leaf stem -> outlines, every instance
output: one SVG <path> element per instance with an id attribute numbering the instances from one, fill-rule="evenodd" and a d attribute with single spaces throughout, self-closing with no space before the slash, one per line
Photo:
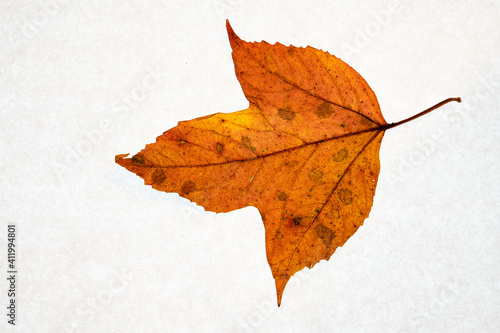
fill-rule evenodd
<path id="1" fill-rule="evenodd" d="M 413 116 L 403 120 L 383 126 L 384 130 L 398 126 L 411 121 L 424 115 L 431 112 L 436 109 L 450 102 L 454 102 L 455 101 L 460 103 L 461 102 L 461 98 L 459 97 L 455 97 L 457 98 L 450 98 L 446 99 L 435 105 Z"/>

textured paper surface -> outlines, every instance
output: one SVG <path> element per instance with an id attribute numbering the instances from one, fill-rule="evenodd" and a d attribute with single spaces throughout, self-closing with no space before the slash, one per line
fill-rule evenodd
<path id="1" fill-rule="evenodd" d="M 398 331 L 492 331 L 500 325 L 497 313 L 500 306 L 499 259 L 500 238 L 498 198 L 500 194 L 498 168 L 500 63 L 499 2 L 434 1 L 310 1 L 218 0 L 103 3 L 47 0 L 39 2 L 1 1 L 0 6 L 0 158 L 0 284 L 1 332 L 283 332 L 328 331 L 375 332 Z M 179 121 L 214 113 L 241 110 L 248 106 L 235 75 L 225 28 L 226 17 L 241 39 L 299 46 L 310 45 L 341 57 L 361 74 L 376 93 L 387 122 L 402 120 L 448 97 L 462 97 L 463 103 L 448 105 L 423 118 L 386 132 L 381 150 L 381 171 L 372 212 L 362 228 L 328 261 L 294 275 L 287 286 L 280 309 L 275 306 L 275 288 L 264 250 L 264 230 L 258 211 L 252 207 L 225 214 L 213 214 L 175 194 L 160 193 L 142 184 L 142 180 L 113 163 L 115 154 L 136 152 Z M 6 238 L 7 224 L 17 223 L 18 267 L 17 327 L 7 324 Z"/>

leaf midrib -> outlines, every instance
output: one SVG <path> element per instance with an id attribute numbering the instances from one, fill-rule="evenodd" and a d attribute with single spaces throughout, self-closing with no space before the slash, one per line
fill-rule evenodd
<path id="1" fill-rule="evenodd" d="M 378 131 L 385 131 L 389 125 L 385 125 L 376 127 L 342 135 L 325 139 L 305 143 L 301 145 L 257 156 L 249 158 L 243 159 L 237 159 L 221 162 L 208 163 L 204 164 L 188 165 L 183 165 L 161 166 L 155 165 L 149 161 L 153 165 L 140 166 L 147 168 L 183 168 L 204 167 L 234 163 L 238 163 L 249 162 L 262 158 L 279 154 L 303 148 L 307 146 L 344 138 L 371 132 Z M 188 140 L 186 143 L 191 144 Z M 146 160 L 148 159 L 142 157 Z"/>

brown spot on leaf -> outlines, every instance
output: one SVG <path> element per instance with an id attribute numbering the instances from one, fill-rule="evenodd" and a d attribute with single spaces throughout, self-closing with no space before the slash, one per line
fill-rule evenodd
<path id="1" fill-rule="evenodd" d="M 278 239 L 282 239 L 283 237 L 283 233 L 279 230 L 277 230 L 275 234 L 275 237 Z"/>
<path id="2" fill-rule="evenodd" d="M 181 146 L 187 143 L 187 141 L 183 139 L 179 139 L 178 141 Z"/>
<path id="3" fill-rule="evenodd" d="M 131 159 L 132 163 L 137 166 L 145 166 L 145 160 L 143 158 L 138 155 L 134 155 Z"/>
<path id="4" fill-rule="evenodd" d="M 323 119 L 330 117 L 333 113 L 334 112 L 333 108 L 330 103 L 326 102 L 325 102 L 318 106 L 314 112 L 318 118 Z"/>
<path id="5" fill-rule="evenodd" d="M 301 217 L 295 217 L 297 218 L 293 218 L 293 220 L 292 220 L 294 224 L 294 225 L 299 226 L 297 225 L 301 225 L 301 221 L 304 219 Z"/>
<path id="6" fill-rule="evenodd" d="M 218 152 L 221 152 L 223 148 L 223 145 L 219 143 L 217 143 L 216 148 Z"/>
<path id="7" fill-rule="evenodd" d="M 281 201 L 285 201 L 287 200 L 287 196 L 284 192 L 280 192 L 278 196 L 278 199 Z"/>
<path id="8" fill-rule="evenodd" d="M 340 162 L 346 159 L 348 155 L 348 150 L 345 148 L 343 148 L 336 153 L 333 158 L 333 161 L 338 162 Z"/>
<path id="9" fill-rule="evenodd" d="M 243 136 L 241 142 L 245 147 L 250 148 L 251 148 L 251 140 L 250 138 L 245 136 L 244 138 Z"/>
<path id="10" fill-rule="evenodd" d="M 162 183 L 166 178 L 166 176 L 163 170 L 161 169 L 155 169 L 151 176 L 153 183 L 158 185 Z"/>
<path id="11" fill-rule="evenodd" d="M 353 196 L 351 190 L 347 189 L 348 188 L 343 188 L 338 191 L 338 195 L 341 202 L 345 205 L 349 205 L 351 204 L 353 200 Z"/>
<path id="12" fill-rule="evenodd" d="M 295 118 L 296 115 L 295 112 L 286 109 L 282 109 L 280 108 L 278 112 L 278 116 L 283 119 L 289 121 Z"/>
<path id="13" fill-rule="evenodd" d="M 189 180 L 184 182 L 181 188 L 181 193 L 182 195 L 186 195 L 195 190 L 196 189 L 196 185 L 193 181 Z"/>
<path id="14" fill-rule="evenodd" d="M 375 123 L 365 116 L 361 115 L 360 118 L 360 122 L 361 124 L 369 127 L 374 127 L 372 126 L 377 125 Z"/>
<path id="15" fill-rule="evenodd" d="M 313 168 L 309 173 L 308 178 L 309 176 L 309 179 L 315 182 L 317 182 L 321 180 L 323 176 L 323 171 L 317 168 Z"/>
<path id="16" fill-rule="evenodd" d="M 331 245 L 333 238 L 335 238 L 335 234 L 331 229 L 327 227 L 322 224 L 318 224 L 315 228 L 316 233 L 318 236 L 323 242 L 327 247 Z"/>

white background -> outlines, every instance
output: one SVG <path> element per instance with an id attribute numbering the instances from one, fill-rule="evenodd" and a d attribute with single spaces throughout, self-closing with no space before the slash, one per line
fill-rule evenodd
<path id="1" fill-rule="evenodd" d="M 269 1 L 265 0 L 153 1 L 4 1 L 0 1 L 0 182 L 0 330 L 26 332 L 338 332 L 493 331 L 500 326 L 500 216 L 499 145 L 500 109 L 500 3 L 496 1 Z M 376 94 L 388 123 L 404 119 L 448 97 L 462 96 L 464 104 L 453 103 L 411 123 L 388 131 L 381 146 L 381 172 L 372 211 L 362 228 L 329 260 L 296 274 L 286 287 L 281 308 L 276 308 L 274 282 L 265 256 L 263 224 L 255 207 L 224 214 L 214 214 L 174 194 L 165 194 L 144 186 L 142 180 L 114 163 L 115 154 L 137 152 L 179 121 L 214 113 L 242 110 L 248 106 L 234 73 L 225 27 L 226 17 L 242 40 L 313 46 L 339 56 L 364 76 Z M 7 326 L 6 231 L 9 223 L 18 225 L 18 314 L 16 327 Z"/>

